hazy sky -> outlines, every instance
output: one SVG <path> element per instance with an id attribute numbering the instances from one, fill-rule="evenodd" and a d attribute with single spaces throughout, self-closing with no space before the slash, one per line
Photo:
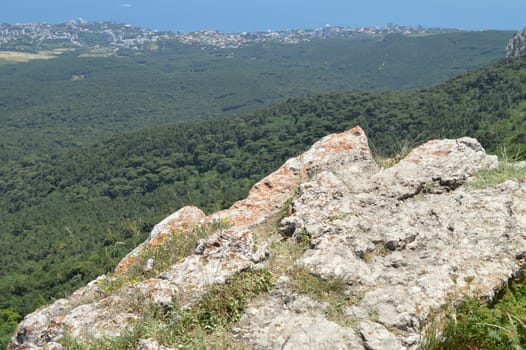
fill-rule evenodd
<path id="1" fill-rule="evenodd" d="M 229 32 L 251 31 L 273 29 L 308 28 L 319 27 L 326 24 L 358 27 L 381 25 L 392 22 L 403 25 L 422 25 L 428 27 L 438 26 L 471 29 L 508 29 L 517 30 L 526 26 L 526 0 L 343 0 L 186 0 L 0 0 L 0 22 L 14 23 L 18 22 L 41 21 L 53 23 L 81 17 L 88 20 L 107 20 L 130 23 L 153 29 L 167 29 L 184 32 L 203 29 L 219 30 Z"/>

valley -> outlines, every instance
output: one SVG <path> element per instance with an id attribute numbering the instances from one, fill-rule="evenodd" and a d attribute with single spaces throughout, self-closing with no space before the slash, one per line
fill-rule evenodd
<path id="1" fill-rule="evenodd" d="M 0 311 L 2 346 L 24 314 L 57 298 L 62 297 L 101 274 L 111 270 L 123 256 L 144 240 L 150 229 L 166 215 L 186 205 L 197 205 L 209 213 L 226 207 L 246 195 L 252 184 L 287 160 L 305 150 L 320 137 L 360 125 L 368 135 L 371 148 L 376 155 L 389 157 L 433 138 L 477 137 L 487 150 L 523 160 L 526 156 L 525 123 L 526 61 L 523 57 L 503 59 L 510 32 L 474 32 L 415 37 L 389 35 L 380 40 L 321 40 L 292 46 L 278 44 L 209 51 L 168 41 L 152 52 L 123 51 L 112 57 L 87 57 L 79 51 L 69 51 L 53 59 L 0 66 L 0 211 L 2 250 L 0 261 Z"/>

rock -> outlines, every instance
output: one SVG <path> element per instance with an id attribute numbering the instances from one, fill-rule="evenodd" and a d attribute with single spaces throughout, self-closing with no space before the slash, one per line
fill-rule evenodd
<path id="1" fill-rule="evenodd" d="M 439 194 L 453 191 L 464 183 L 466 179 L 481 169 L 494 168 L 498 166 L 497 156 L 487 156 L 479 142 L 471 138 L 462 138 L 455 140 L 442 140 L 431 141 L 413 150 L 398 164 L 375 175 L 373 181 L 379 189 L 383 189 L 384 195 L 394 197 L 401 200 L 410 198 L 421 193 L 432 193 Z"/>
<path id="2" fill-rule="evenodd" d="M 360 334 L 363 337 L 365 349 L 370 350 L 401 350 L 402 346 L 400 340 L 396 336 L 391 333 L 383 326 L 377 323 L 368 320 L 364 320 L 359 323 L 358 327 Z"/>
<path id="3" fill-rule="evenodd" d="M 149 258 L 148 260 L 147 258 L 147 262 L 145 268 L 144 266 L 144 271 L 151 271 L 153 269 L 154 265 L 154 260 L 153 258 Z"/>
<path id="4" fill-rule="evenodd" d="M 506 57 L 511 57 L 522 56 L 526 54 L 526 28 L 525 28 L 520 32 L 516 33 L 508 43 L 506 49 Z"/>
<path id="5" fill-rule="evenodd" d="M 281 274 L 272 291 L 251 302 L 237 324 L 225 332 L 255 349 L 417 349 L 421 327 L 429 313 L 441 310 L 442 305 L 460 300 L 466 295 L 491 297 L 500 286 L 524 267 L 526 258 L 526 186 L 524 182 L 508 181 L 490 188 L 477 190 L 464 186 L 477 171 L 498 166 L 496 157 L 487 155 L 480 144 L 472 138 L 431 141 L 417 148 L 398 164 L 388 169 L 380 169 L 373 160 L 363 130 L 357 127 L 343 133 L 324 137 L 303 155 L 289 160 L 280 168 L 253 186 L 246 199 L 237 202 L 231 208 L 206 216 L 198 208 L 186 207 L 168 217 L 155 227 L 148 239 L 120 262 L 113 276 L 102 276 L 67 297 L 27 315 L 11 340 L 9 349 L 43 348 L 57 345 L 66 330 L 77 339 L 108 337 L 124 333 L 142 316 L 136 305 L 152 305 L 161 310 L 168 309 L 175 298 L 182 309 L 195 304 L 211 284 L 222 284 L 231 275 L 254 268 L 274 268 L 268 260 L 279 258 L 273 249 L 275 241 L 308 242 L 303 253 L 290 264 L 273 272 Z M 193 253 L 181 259 L 177 257 L 157 277 L 124 283 L 118 290 L 108 294 L 104 286 L 125 273 L 145 248 L 164 244 L 163 236 L 173 231 L 184 231 L 200 225 L 209 225 L 218 221 L 225 224 L 198 243 Z M 286 272 L 293 268 L 305 270 L 325 280 L 336 278 L 345 282 L 345 294 L 354 301 L 352 305 L 345 305 L 342 316 L 356 325 L 356 330 L 347 323 L 328 318 L 329 303 L 294 292 L 290 286 L 294 275 Z M 150 339 L 139 342 L 138 349 L 166 349 Z M 155 261 L 148 261 L 139 267 L 143 271 L 156 267 Z M 292 200 L 292 209 L 284 216 L 284 205 Z"/>
<path id="6" fill-rule="evenodd" d="M 64 348 L 61 344 L 52 342 L 49 343 L 48 343 L 44 346 L 44 350 L 63 350 Z"/>
<path id="7" fill-rule="evenodd" d="M 183 229 L 188 230 L 193 225 L 206 216 L 205 215 L 204 212 L 198 208 L 190 206 L 186 206 L 171 215 L 167 217 L 153 228 L 150 234 L 150 241 L 154 240 L 160 236 L 168 233 L 171 231 L 177 231 Z"/>
<path id="8" fill-rule="evenodd" d="M 158 245 L 162 243 L 163 237 L 172 232 L 176 232 L 182 230 L 187 230 L 197 223 L 205 217 L 205 213 L 197 207 L 186 206 L 165 218 L 159 224 L 155 225 L 151 232 L 148 240 L 140 245 L 120 261 L 115 270 L 117 274 L 123 273 L 127 270 L 128 266 L 132 264 L 135 258 L 139 256 L 145 247 L 149 245 Z M 149 270 L 153 267 L 154 261 L 148 261 L 144 269 Z"/>
<path id="9" fill-rule="evenodd" d="M 523 234 L 525 186 L 516 182 L 505 183 L 495 188 L 480 190 L 466 189 L 461 186 L 477 171 L 498 166 L 496 157 L 487 155 L 476 140 L 468 138 L 455 140 L 431 141 L 417 148 L 398 164 L 386 170 L 377 169 L 367 157 L 356 160 L 362 169 L 350 176 L 345 167 L 321 172 L 313 176 L 311 181 L 303 183 L 293 204 L 294 212 L 282 221 L 282 226 L 304 231 L 312 239 L 311 246 L 296 263 L 323 278 L 344 278 L 351 287 L 351 294 L 362 296 L 356 309 L 348 311 L 356 318 L 364 320 L 364 311 L 381 326 L 397 329 L 398 342 L 417 347 L 406 339 L 418 339 L 418 330 L 428 314 L 449 301 L 460 299 L 465 295 L 485 295 L 491 297 L 497 287 L 521 268 L 525 239 Z"/>
<path id="10" fill-rule="evenodd" d="M 288 298 L 280 298 L 272 297 L 253 304 L 245 313 L 240 322 L 241 327 L 245 330 L 243 337 L 253 348 L 276 349 L 358 349 L 362 350 L 361 339 L 351 328 L 343 327 L 326 319 L 324 313 L 326 306 L 304 296 L 295 295 L 292 301 L 286 304 L 283 302 Z"/>
<path id="11" fill-rule="evenodd" d="M 138 342 L 136 349 L 137 350 L 172 350 L 174 349 L 170 348 L 160 345 L 157 341 L 150 339 L 143 339 Z"/>

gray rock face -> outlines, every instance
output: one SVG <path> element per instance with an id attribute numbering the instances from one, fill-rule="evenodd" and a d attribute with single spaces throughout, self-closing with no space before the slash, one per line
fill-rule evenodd
<path id="1" fill-rule="evenodd" d="M 263 349 L 285 349 L 289 350 L 302 349 L 350 349 L 363 350 L 362 342 L 357 332 L 351 328 L 341 326 L 325 318 L 327 305 L 313 300 L 309 297 L 292 293 L 287 287 L 288 277 L 282 276 L 269 297 L 255 302 L 247 309 L 240 322 L 240 326 L 243 333 L 243 338 L 249 342 L 254 348 Z"/>
<path id="2" fill-rule="evenodd" d="M 322 278 L 344 278 L 351 287 L 351 293 L 359 297 L 359 303 L 348 312 L 356 318 L 365 348 L 370 349 L 411 348 L 416 346 L 419 328 L 429 312 L 465 295 L 492 297 L 495 289 L 518 271 L 524 263 L 522 256 L 525 249 L 524 203 L 526 193 L 524 184 L 509 181 L 494 188 L 483 190 L 466 189 L 463 185 L 476 171 L 497 166 L 497 158 L 486 155 L 479 143 L 474 139 L 464 138 L 456 140 L 431 141 L 417 148 L 398 164 L 386 170 L 378 170 L 366 160 L 361 160 L 361 172 L 351 172 L 345 167 L 331 171 L 322 171 L 300 186 L 299 194 L 293 203 L 294 213 L 283 220 L 282 227 L 294 227 L 293 236 L 299 231 L 312 237 L 312 247 L 296 262 Z M 366 317 L 370 315 L 375 315 L 373 323 Z"/>
<path id="3" fill-rule="evenodd" d="M 343 310 L 349 322 L 340 324 L 327 318 L 327 303 L 293 292 L 290 271 L 274 271 L 279 277 L 273 290 L 250 304 L 233 333 L 250 348 L 263 349 L 417 349 L 419 341 L 419 331 L 428 314 L 467 295 L 491 298 L 498 287 L 526 265 L 526 183 L 508 181 L 492 188 L 477 190 L 464 186 L 477 171 L 498 166 L 496 157 L 487 155 L 476 140 L 467 138 L 429 142 L 417 148 L 398 164 L 388 169 L 379 168 L 371 157 L 364 132 L 358 127 L 341 134 L 331 135 L 319 141 L 306 153 L 290 160 L 278 170 L 255 185 L 246 199 L 234 204 L 231 208 L 206 217 L 196 208 L 187 208 L 163 221 L 148 240 L 120 263 L 116 271 L 125 271 L 147 245 L 161 244 L 165 230 L 227 219 L 232 225 L 199 242 L 193 254 L 172 264 L 159 277 L 124 286 L 115 295 L 104 295 L 100 281 L 111 277 L 103 276 L 73 294 L 27 316 L 13 337 L 9 349 L 38 348 L 57 345 L 65 331 L 77 338 L 110 336 L 123 333 L 140 316 L 127 306 L 137 300 L 162 306 L 181 295 L 188 305 L 196 301 L 211 283 L 223 283 L 228 276 L 255 266 L 271 266 L 273 241 L 310 236 L 310 246 L 289 268 L 302 268 L 323 279 L 338 278 L 346 282 L 346 292 L 355 302 Z M 163 348 L 153 340 L 141 340 L 138 349 Z M 284 204 L 293 196 L 292 210 L 281 220 Z M 278 226 L 282 235 L 270 234 Z M 150 259 L 146 265 L 156 265 Z"/>
<path id="4" fill-rule="evenodd" d="M 506 48 L 506 57 L 511 57 L 522 56 L 526 54 L 526 28 L 519 32 L 513 36 L 513 37 L 509 42 Z"/>
<path id="5" fill-rule="evenodd" d="M 143 339 L 139 341 L 139 342 L 136 349 L 139 350 L 172 350 L 174 349 L 170 348 L 160 345 L 157 341 L 150 339 Z"/>
<path id="6" fill-rule="evenodd" d="M 383 326 L 377 323 L 366 320 L 362 320 L 359 324 L 360 335 L 361 335 L 364 341 L 364 345 L 367 350 L 398 350 L 402 348 L 399 340 Z"/>

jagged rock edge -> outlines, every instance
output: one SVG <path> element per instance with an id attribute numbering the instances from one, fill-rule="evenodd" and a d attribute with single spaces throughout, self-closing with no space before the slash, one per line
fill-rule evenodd
<path id="1" fill-rule="evenodd" d="M 246 199 L 238 202 L 229 209 L 203 218 L 196 208 L 189 209 L 201 222 L 228 218 L 238 223 L 238 232 L 230 237 L 236 240 L 250 237 L 250 229 L 265 222 L 267 218 L 261 212 L 274 215 L 281 210 L 283 204 L 292 194 L 300 183 L 308 183 L 328 169 L 335 174 L 344 167 L 359 162 L 369 163 L 372 161 L 365 136 L 360 128 L 355 128 L 343 134 L 329 136 L 316 143 L 311 150 L 299 157 L 290 160 L 282 167 L 255 185 Z M 396 192 L 404 191 L 416 194 L 402 199 L 409 200 L 417 195 L 427 195 L 421 189 L 415 193 L 414 189 L 423 185 L 417 180 L 390 183 L 396 187 L 393 193 L 386 193 L 386 187 L 378 186 L 382 181 L 393 182 L 389 177 L 393 175 L 394 170 L 388 169 L 375 174 L 372 178 L 375 183 L 375 189 L 383 196 L 399 199 L 405 195 Z M 482 147 L 475 140 L 465 138 L 457 140 L 444 141 L 438 151 L 439 155 L 425 152 L 425 144 L 423 147 L 425 157 L 436 158 L 447 156 L 457 148 L 465 148 L 480 152 Z M 446 174 L 446 183 L 453 180 L 454 187 L 450 190 L 455 190 L 470 176 L 478 169 L 485 167 L 495 167 L 496 158 L 486 157 L 479 162 L 478 167 L 463 170 L 463 175 L 459 177 L 455 171 Z M 242 271 L 252 264 L 263 261 L 268 254 L 259 252 L 262 258 L 248 259 L 243 264 L 231 265 L 232 271 Z M 176 220 L 163 220 L 164 229 L 170 229 L 181 224 Z M 221 237 L 214 233 L 208 240 L 207 246 L 214 247 Z M 159 228 L 150 238 L 145 244 L 149 244 L 164 233 Z M 96 283 L 92 283 L 75 293 L 77 297 L 86 293 Z M 351 142 L 351 147 L 341 140 L 346 136 L 354 137 L 361 140 Z M 342 175 L 341 183 L 345 183 L 346 188 L 350 188 L 348 182 L 353 179 Z M 422 161 L 422 149 L 418 148 L 413 156 Z M 117 271 L 125 269 L 127 256 L 118 266 Z M 166 276 L 168 280 L 182 271 L 177 269 Z M 432 182 L 441 182 L 444 177 L 432 177 L 433 174 L 426 174 L 431 176 Z M 278 198 L 273 201 L 268 202 L 269 191 Z M 322 159 L 326 162 L 321 166 L 315 162 L 316 158 Z M 257 253 L 250 249 L 246 251 L 242 251 L 240 255 Z M 14 336 L 10 348 L 16 348 L 17 340 Z M 211 283 L 223 282 L 226 275 Z M 292 177 L 292 181 L 283 181 L 287 177 Z M 366 167 L 375 168 L 371 163 Z M 193 256 L 203 256 L 202 252 Z M 369 339 L 373 344 L 377 339 Z M 213 251 L 208 255 L 213 258 Z M 398 250 L 395 244 L 393 251 Z M 22 334 L 24 329 L 17 333 Z M 343 153 L 345 157 L 339 158 Z M 336 182 L 341 179 L 332 180 Z"/>

